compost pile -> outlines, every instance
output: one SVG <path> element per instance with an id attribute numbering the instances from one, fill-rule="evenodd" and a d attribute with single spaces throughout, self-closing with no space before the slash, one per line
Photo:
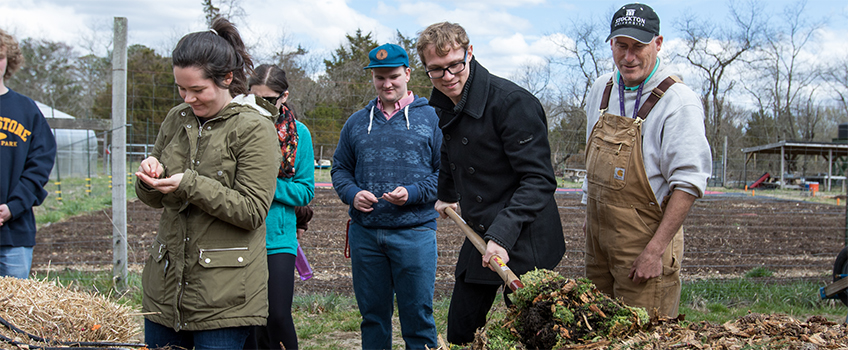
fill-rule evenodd
<path id="1" fill-rule="evenodd" d="M 141 344 L 127 343 L 140 332 L 138 321 L 133 319 L 133 311 L 130 307 L 113 303 L 103 296 L 95 293 L 73 291 L 52 281 L 0 277 L 0 324 L 0 348 L 6 348 L 15 344 L 22 345 L 27 344 L 39 347 L 63 345 L 83 344 L 103 346 L 114 345 L 132 346 Z M 13 327 L 28 334 L 12 331 Z"/>
<path id="2" fill-rule="evenodd" d="M 522 275 L 521 280 L 524 286 L 510 295 L 513 304 L 503 320 L 489 320 L 486 332 L 479 332 L 475 340 L 475 349 L 498 349 L 519 348 L 518 343 L 530 349 L 546 349 L 561 348 L 571 344 L 584 344 L 591 343 L 598 339 L 623 338 L 640 331 L 648 325 L 650 320 L 646 311 L 642 308 L 629 307 L 603 294 L 587 279 L 568 279 L 551 270 L 538 269 Z"/>
<path id="3" fill-rule="evenodd" d="M 490 319 L 485 327 L 478 330 L 471 348 L 475 350 L 498 349 L 707 349 L 741 349 L 755 347 L 794 349 L 848 349 L 848 324 L 832 322 L 821 316 L 812 316 L 805 323 L 784 315 L 749 314 L 724 324 L 705 322 L 686 322 L 684 318 L 650 317 L 643 308 L 628 307 L 598 291 L 590 281 L 585 279 L 568 279 L 550 270 L 534 270 L 520 277 L 525 287 L 510 295 L 514 304 L 504 317 Z"/>

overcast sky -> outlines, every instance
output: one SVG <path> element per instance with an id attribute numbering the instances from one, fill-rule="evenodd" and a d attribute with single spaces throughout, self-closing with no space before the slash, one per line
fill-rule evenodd
<path id="1" fill-rule="evenodd" d="M 429 24 L 445 20 L 460 23 L 468 32 L 479 61 L 496 74 L 508 76 L 518 67 L 526 62 L 540 61 L 554 51 L 549 37 L 558 34 L 573 19 L 604 17 L 606 22 L 611 13 L 626 2 L 605 0 L 581 1 L 530 0 L 401 0 L 395 1 L 333 0 L 240 0 L 246 16 L 235 20 L 248 43 L 256 46 L 257 56 L 261 58 L 279 50 L 279 38 L 285 33 L 291 45 L 301 45 L 316 55 L 326 55 L 345 41 L 345 36 L 360 28 L 365 32 L 371 32 L 379 43 L 392 41 L 396 31 L 411 37 Z M 63 42 L 83 48 L 95 32 L 101 43 L 109 40 L 114 17 L 127 17 L 129 26 L 129 44 L 144 44 L 167 56 L 179 37 L 189 32 L 206 29 L 200 0 L 2 0 L 0 4 L 0 26 L 20 39 L 29 37 Z M 719 0 L 659 0 L 649 2 L 662 19 L 661 32 L 666 38 L 667 45 L 671 45 L 679 36 L 673 22 L 688 12 L 705 19 L 723 22 L 727 17 L 727 2 Z M 845 39 L 848 35 L 848 0 L 808 0 L 806 12 L 811 19 L 826 19 L 826 25 L 820 34 L 823 43 L 833 42 L 834 53 L 846 53 Z M 772 0 L 763 2 L 765 11 L 776 13 L 792 1 Z"/>

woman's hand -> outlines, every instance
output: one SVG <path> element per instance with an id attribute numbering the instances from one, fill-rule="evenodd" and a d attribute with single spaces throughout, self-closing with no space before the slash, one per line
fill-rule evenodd
<path id="1" fill-rule="evenodd" d="M 141 180 L 149 186 L 158 191 L 164 194 L 170 193 L 174 191 L 178 188 L 182 178 L 183 177 L 183 173 L 176 174 L 167 178 L 161 179 L 150 177 L 146 173 L 139 171 L 135 175 Z"/>
<path id="2" fill-rule="evenodd" d="M 156 179 L 163 175 L 164 171 L 164 168 L 156 157 L 148 157 L 141 162 L 139 166 L 137 174 L 142 173 L 146 175 L 150 178 Z"/>

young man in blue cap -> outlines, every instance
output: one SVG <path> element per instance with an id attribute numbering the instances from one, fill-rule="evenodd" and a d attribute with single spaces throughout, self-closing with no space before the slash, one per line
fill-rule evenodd
<path id="1" fill-rule="evenodd" d="M 362 317 L 361 336 L 363 349 L 391 349 L 393 300 L 396 294 L 402 333 L 407 349 L 437 348 L 437 335 L 432 308 L 437 257 L 435 204 L 442 135 L 434 109 L 429 106 L 426 98 L 416 96 L 406 88 L 411 75 L 408 54 L 401 46 L 386 43 L 369 52 L 370 64 L 364 69 L 371 69 L 373 84 L 378 96 L 363 109 L 353 114 L 345 123 L 334 155 L 331 173 L 334 187 L 342 201 L 350 206 L 349 238 L 355 296 Z"/>
<path id="2" fill-rule="evenodd" d="M 613 16 L 609 37 L 616 70 L 597 79 L 592 88 L 585 108 L 588 121 L 586 155 L 587 175 L 583 188 L 583 202 L 587 204 L 584 231 L 586 235 L 585 262 L 586 277 L 592 280 L 600 290 L 632 306 L 645 307 L 648 312 L 677 317 L 681 288 L 679 270 L 683 252 L 683 223 L 695 199 L 703 195 L 711 169 L 711 152 L 705 133 L 703 108 L 699 97 L 677 78 L 678 74 L 657 57 L 664 39 L 659 33 L 659 16 L 647 5 L 634 3 L 622 6 Z"/>

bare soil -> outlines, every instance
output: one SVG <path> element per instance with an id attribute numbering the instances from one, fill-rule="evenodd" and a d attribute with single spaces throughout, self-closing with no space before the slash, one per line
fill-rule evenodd
<path id="1" fill-rule="evenodd" d="M 845 242 L 845 207 L 793 200 L 778 199 L 762 196 L 753 197 L 744 194 L 710 194 L 697 201 L 685 224 L 685 249 L 682 275 L 684 279 L 719 278 L 737 277 L 754 268 L 763 267 L 775 273 L 771 280 L 812 279 L 827 282 L 836 256 Z M 308 230 L 300 241 L 314 270 L 314 278 L 296 283 L 296 293 L 352 293 L 350 262 L 344 255 L 347 208 L 330 188 L 317 188 L 315 198 L 311 204 L 315 213 Z M 111 212 L 107 210 L 74 217 L 39 229 L 33 260 L 33 269 L 37 271 L 57 268 L 92 269 L 112 269 L 112 235 Z M 556 195 L 568 252 L 555 271 L 567 277 L 580 277 L 583 272 L 583 239 L 582 228 L 584 210 L 577 192 L 561 192 Z M 140 269 L 147 256 L 146 249 L 155 238 L 160 212 L 136 200 L 128 202 L 128 260 L 132 270 Z M 464 237 L 458 226 L 448 219 L 440 219 L 438 233 L 439 254 L 436 286 L 437 294 L 449 294 L 453 284 L 454 265 Z"/>

